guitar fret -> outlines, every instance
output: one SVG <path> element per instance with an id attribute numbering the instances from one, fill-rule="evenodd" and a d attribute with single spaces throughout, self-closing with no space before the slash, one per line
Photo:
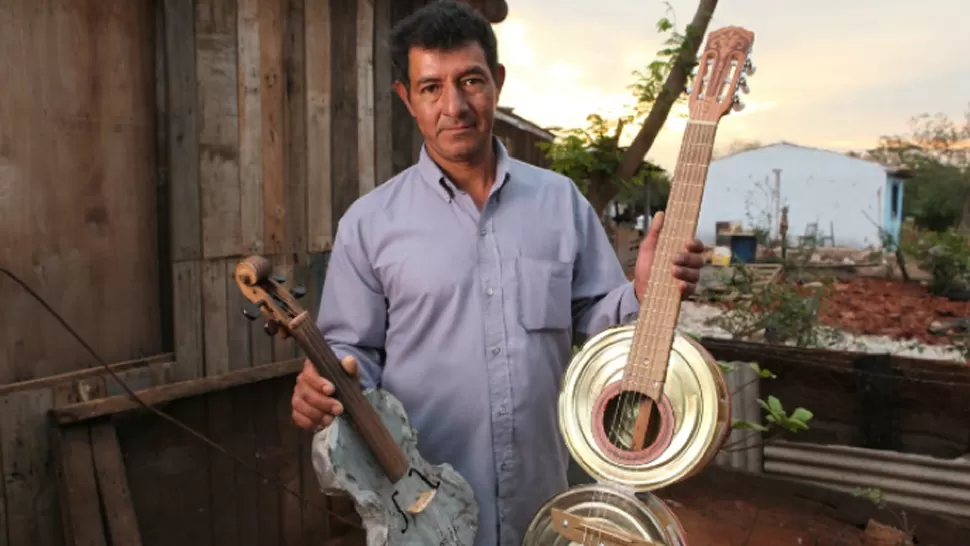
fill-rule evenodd
<path id="1" fill-rule="evenodd" d="M 623 389 L 640 391 L 655 399 L 659 397 L 666 375 L 666 369 L 681 302 L 677 281 L 670 274 L 669 268 L 672 258 L 684 250 L 684 244 L 694 237 L 716 130 L 716 123 L 689 124 L 685 132 L 669 195 L 662 234 L 655 253 L 649 281 L 641 298 L 641 306 L 627 367 L 623 380 Z"/>

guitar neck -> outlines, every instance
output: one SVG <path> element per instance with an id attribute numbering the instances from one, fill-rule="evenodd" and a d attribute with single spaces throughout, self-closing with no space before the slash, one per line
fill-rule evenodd
<path id="1" fill-rule="evenodd" d="M 335 396 L 343 405 L 346 413 L 392 483 L 396 482 L 407 474 L 410 464 L 405 454 L 395 442 L 376 411 L 363 395 L 357 380 L 348 375 L 341 365 L 339 360 L 312 321 L 304 320 L 300 325 L 295 327 L 292 332 L 319 374 L 333 383 L 336 390 Z"/>
<path id="2" fill-rule="evenodd" d="M 673 337 L 681 306 L 681 297 L 677 280 L 671 276 L 672 259 L 685 250 L 685 244 L 694 238 L 717 126 L 711 122 L 689 122 L 685 132 L 663 220 L 662 230 L 652 262 L 650 280 L 642 297 L 630 353 L 623 379 L 623 389 L 640 392 L 657 401 L 662 391 Z"/>

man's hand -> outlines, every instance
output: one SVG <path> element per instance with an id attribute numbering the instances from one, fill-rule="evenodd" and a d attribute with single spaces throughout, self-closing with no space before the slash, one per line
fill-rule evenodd
<path id="1" fill-rule="evenodd" d="M 703 254 L 704 246 L 700 240 L 696 239 L 685 243 L 684 251 L 676 255 L 671 264 L 671 274 L 678 282 L 681 295 L 685 298 L 693 294 L 700 276 L 700 271 L 704 264 Z M 649 280 L 652 264 L 663 223 L 663 212 L 659 212 L 655 216 L 646 235 L 640 245 L 635 268 L 634 288 L 637 299 L 641 301 Z"/>
<path id="2" fill-rule="evenodd" d="M 292 410 L 292 420 L 299 427 L 309 430 L 321 430 L 326 427 L 332 422 L 334 417 L 342 413 L 343 408 L 339 401 L 333 398 L 335 387 L 330 381 L 321 377 L 309 360 L 305 360 L 303 371 L 298 375 L 291 402 Z M 345 371 L 355 378 L 359 379 L 357 363 L 353 356 L 348 355 L 342 359 L 341 364 Z"/>

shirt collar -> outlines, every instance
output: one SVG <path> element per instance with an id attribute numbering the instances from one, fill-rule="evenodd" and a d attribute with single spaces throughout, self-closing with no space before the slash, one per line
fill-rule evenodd
<path id="1" fill-rule="evenodd" d="M 431 186 L 433 191 L 449 202 L 461 191 L 447 177 L 427 152 L 426 145 L 422 144 L 416 167 L 422 179 Z M 510 177 L 510 157 L 506 149 L 499 139 L 493 136 L 492 141 L 497 163 L 496 172 L 496 180 L 489 195 L 497 195 Z"/>

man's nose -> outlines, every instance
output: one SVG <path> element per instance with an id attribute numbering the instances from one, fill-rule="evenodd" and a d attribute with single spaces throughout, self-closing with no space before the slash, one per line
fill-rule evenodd
<path id="1" fill-rule="evenodd" d="M 467 108 L 467 101 L 465 95 L 460 88 L 453 84 L 445 86 L 443 109 L 443 113 L 448 116 L 454 118 L 459 118 L 463 116 Z"/>

